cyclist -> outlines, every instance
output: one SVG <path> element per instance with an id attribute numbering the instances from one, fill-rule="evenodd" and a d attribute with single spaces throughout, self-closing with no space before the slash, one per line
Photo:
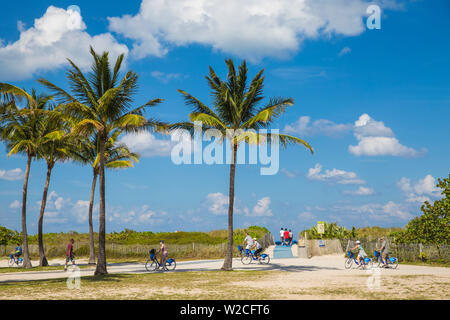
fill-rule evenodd
<path id="1" fill-rule="evenodd" d="M 14 259 L 17 264 L 18 259 L 22 254 L 22 247 L 17 242 L 16 247 L 12 253 L 11 251 L 10 258 Z"/>
<path id="2" fill-rule="evenodd" d="M 75 265 L 75 262 L 73 250 L 74 239 L 71 239 L 67 246 L 66 253 L 66 260 L 65 264 L 64 271 L 67 271 L 67 266 L 69 261 L 72 261 L 72 265 Z"/>
<path id="3" fill-rule="evenodd" d="M 355 247 L 350 249 L 351 250 L 357 250 L 358 252 L 357 258 L 356 260 L 360 262 L 361 265 L 364 264 L 364 258 L 368 257 L 366 253 L 359 240 L 356 241 L 356 245 Z"/>
<path id="4" fill-rule="evenodd" d="M 387 262 L 389 251 L 389 247 L 387 241 L 386 241 L 384 236 L 383 236 L 380 238 L 381 242 L 381 247 L 378 249 L 376 249 L 380 252 L 382 265 L 381 267 L 387 267 Z"/>
<path id="5" fill-rule="evenodd" d="M 164 240 L 160 240 L 160 248 L 157 252 L 157 253 L 161 252 L 161 258 L 160 265 L 161 266 L 157 268 L 159 269 L 161 267 L 163 270 L 168 271 L 168 270 L 165 265 L 166 259 L 167 261 L 168 252 L 166 247 L 164 243 Z"/>
<path id="6" fill-rule="evenodd" d="M 244 249 L 249 250 L 253 247 L 254 244 L 254 241 L 252 237 L 250 236 L 248 232 L 246 232 L 246 236 L 244 240 L 247 244 L 246 248 Z"/>
<path id="7" fill-rule="evenodd" d="M 256 238 L 253 238 L 254 244 L 253 246 L 255 249 L 254 257 L 260 259 L 260 254 L 263 250 L 263 248 L 259 242 L 258 242 Z"/>

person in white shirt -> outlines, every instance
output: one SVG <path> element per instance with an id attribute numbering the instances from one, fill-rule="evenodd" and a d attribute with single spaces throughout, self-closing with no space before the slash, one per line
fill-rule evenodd
<path id="1" fill-rule="evenodd" d="M 256 238 L 254 238 L 253 237 L 254 243 L 253 247 L 255 248 L 255 252 L 254 256 L 259 258 L 260 254 L 263 250 L 263 248 L 259 243 Z"/>
<path id="2" fill-rule="evenodd" d="M 282 227 L 280 231 L 281 244 L 284 245 L 284 231 Z"/>
<path id="3" fill-rule="evenodd" d="M 290 228 L 289 233 L 289 245 L 292 245 L 293 235 L 293 234 L 291 230 Z"/>
<path id="4" fill-rule="evenodd" d="M 246 249 L 250 250 L 251 248 L 254 244 L 253 239 L 248 233 L 249 232 L 246 232 L 246 236 L 244 240 L 247 244 Z"/>

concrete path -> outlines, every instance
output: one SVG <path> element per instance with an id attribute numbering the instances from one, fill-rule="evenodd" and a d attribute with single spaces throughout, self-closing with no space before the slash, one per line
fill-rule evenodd
<path id="1" fill-rule="evenodd" d="M 293 258 L 293 256 L 291 246 L 284 246 L 278 245 L 274 248 L 273 252 L 273 256 L 275 259 L 288 258 Z"/>
<path id="2" fill-rule="evenodd" d="M 348 270 L 344 268 L 344 262 L 345 260 L 343 255 L 331 255 L 327 256 L 320 256 L 309 259 L 292 258 L 272 258 L 270 264 L 266 265 L 253 262 L 248 265 L 243 265 L 238 258 L 233 259 L 233 270 L 254 270 L 281 271 L 308 274 L 308 278 L 321 280 L 324 276 L 345 276 L 368 275 L 368 271 L 353 268 Z M 71 273 L 60 270 L 50 271 L 13 272 L 15 273 L 0 273 L 0 283 L 8 282 L 68 278 Z M 450 277 L 450 268 L 419 266 L 406 265 L 400 264 L 397 270 L 389 269 L 379 269 L 381 274 L 394 275 L 437 275 L 446 277 Z M 223 263 L 223 259 L 211 260 L 183 261 L 178 262 L 175 271 L 168 272 L 203 271 L 220 270 Z M 145 268 L 144 262 L 140 263 L 117 263 L 108 265 L 108 273 L 113 274 L 141 274 L 148 273 Z M 80 268 L 80 276 L 92 276 L 96 267 Z M 276 257 L 276 248 L 274 248 L 274 253 Z M 289 251 L 291 247 L 286 247 Z"/>

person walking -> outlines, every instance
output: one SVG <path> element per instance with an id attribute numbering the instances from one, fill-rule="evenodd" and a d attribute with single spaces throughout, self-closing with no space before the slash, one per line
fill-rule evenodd
<path id="1" fill-rule="evenodd" d="M 291 229 L 289 229 L 289 245 L 292 245 L 293 238 L 293 234 Z"/>
<path id="2" fill-rule="evenodd" d="M 287 228 L 285 228 L 284 235 L 285 243 L 288 247 L 289 243 L 289 232 Z"/>
<path id="3" fill-rule="evenodd" d="M 71 261 L 73 266 L 74 264 L 75 266 L 75 261 L 73 249 L 74 239 L 71 239 L 67 246 L 66 253 L 66 259 L 65 264 L 64 271 L 67 271 L 67 266 L 69 261 Z"/>
<path id="4" fill-rule="evenodd" d="M 281 245 L 284 245 L 284 230 L 285 229 L 281 228 L 280 233 Z"/>

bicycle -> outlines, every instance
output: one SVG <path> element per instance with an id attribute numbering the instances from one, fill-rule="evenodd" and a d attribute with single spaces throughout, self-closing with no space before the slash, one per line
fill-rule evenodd
<path id="1" fill-rule="evenodd" d="M 9 267 L 13 267 L 15 264 L 18 267 L 23 267 L 23 262 L 24 264 L 23 258 L 19 256 L 16 261 L 14 254 L 13 256 L 11 253 L 9 256 L 8 265 Z"/>
<path id="2" fill-rule="evenodd" d="M 241 258 L 241 262 L 244 264 L 249 264 L 253 262 L 251 261 L 259 261 L 259 263 L 264 264 L 269 264 L 270 260 L 270 258 L 268 254 L 262 254 L 258 256 L 255 256 L 255 250 L 253 250 L 245 249 L 245 251 L 242 256 Z"/>
<path id="3" fill-rule="evenodd" d="M 359 266 L 357 268 L 363 267 L 365 270 L 368 265 L 369 269 L 373 268 L 373 262 L 370 258 L 366 257 L 363 259 L 363 263 L 358 262 L 355 257 L 353 253 L 351 251 L 347 251 L 347 255 L 348 257 L 345 262 L 345 268 L 348 269 L 350 269 L 354 261 L 357 266 Z"/>
<path id="4" fill-rule="evenodd" d="M 379 251 L 375 250 L 374 253 L 374 262 L 378 264 L 377 265 L 379 268 L 382 264 L 386 266 L 387 267 L 391 267 L 388 265 L 392 265 L 392 268 L 395 269 L 398 267 L 398 259 L 395 257 L 389 257 L 387 258 L 385 263 L 383 263 L 383 260 Z"/>
<path id="5" fill-rule="evenodd" d="M 163 267 L 162 266 L 159 260 L 157 259 L 156 254 L 153 249 L 151 250 L 150 251 L 150 255 L 149 259 L 145 262 L 145 267 L 147 271 L 154 271 L 161 267 Z M 176 266 L 176 260 L 172 258 L 168 258 L 165 263 L 165 267 L 167 270 L 171 271 L 175 270 Z"/>

